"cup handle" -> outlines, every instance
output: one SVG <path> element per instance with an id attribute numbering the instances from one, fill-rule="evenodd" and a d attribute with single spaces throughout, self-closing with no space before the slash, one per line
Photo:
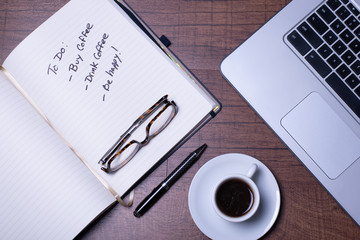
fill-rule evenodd
<path id="1" fill-rule="evenodd" d="M 251 165 L 246 175 L 247 177 L 252 178 L 256 171 L 258 166 L 257 167 L 257 163 L 256 165 L 255 163 Z"/>

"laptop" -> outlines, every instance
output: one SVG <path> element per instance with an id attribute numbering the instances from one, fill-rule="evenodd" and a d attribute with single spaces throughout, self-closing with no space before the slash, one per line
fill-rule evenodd
<path id="1" fill-rule="evenodd" d="M 360 99 L 360 0 L 293 0 L 248 39 L 225 58 L 220 65 L 221 72 L 228 81 L 264 120 L 354 220 L 360 226 Z"/>

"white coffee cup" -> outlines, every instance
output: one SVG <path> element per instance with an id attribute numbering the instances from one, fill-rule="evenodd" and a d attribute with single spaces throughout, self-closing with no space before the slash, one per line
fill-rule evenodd
<path id="1" fill-rule="evenodd" d="M 254 215 L 257 210 L 259 206 L 260 200 L 260 194 L 257 186 L 251 178 L 252 178 L 255 173 L 257 169 L 257 165 L 253 163 L 250 167 L 246 175 L 242 174 L 230 174 L 224 177 L 216 184 L 214 188 L 211 196 L 212 200 L 212 204 L 217 214 L 224 219 L 231 222 L 242 222 L 248 219 Z"/>

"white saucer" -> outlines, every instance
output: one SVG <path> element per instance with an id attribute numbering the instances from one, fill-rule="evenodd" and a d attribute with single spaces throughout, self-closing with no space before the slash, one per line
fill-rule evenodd
<path id="1" fill-rule="evenodd" d="M 280 191 L 276 179 L 268 168 L 258 160 L 247 155 L 241 154 L 225 154 L 214 158 L 201 167 L 193 179 L 189 191 L 188 202 L 191 215 L 195 223 L 200 230 L 211 239 L 257 239 L 263 236 L 273 225 L 278 215 L 280 208 Z M 255 215 L 245 222 L 237 223 L 232 223 L 225 220 L 218 216 L 211 203 L 211 192 L 216 183 L 224 176 L 233 173 L 239 173 L 246 174 L 252 163 L 258 164 L 258 169 L 252 179 L 258 186 L 260 193 L 260 205 Z"/>

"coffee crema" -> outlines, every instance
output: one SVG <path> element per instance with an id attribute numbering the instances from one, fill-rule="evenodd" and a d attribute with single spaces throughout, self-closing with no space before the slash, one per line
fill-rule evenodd
<path id="1" fill-rule="evenodd" d="M 254 202 L 254 195 L 253 191 L 249 185 L 241 179 L 236 178 L 232 178 L 227 180 L 220 184 L 215 194 L 215 202 L 221 212 L 226 215 L 230 217 L 240 217 L 244 215 L 250 211 L 253 206 Z"/>

